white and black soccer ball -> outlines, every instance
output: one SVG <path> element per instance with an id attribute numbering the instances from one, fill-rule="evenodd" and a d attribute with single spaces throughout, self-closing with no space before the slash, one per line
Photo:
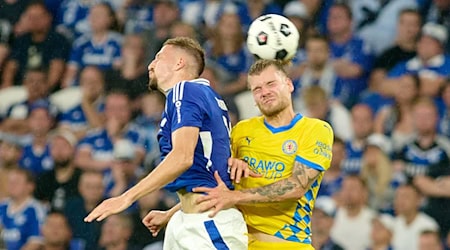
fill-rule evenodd
<path id="1" fill-rule="evenodd" d="M 284 61 L 288 61 L 293 58 L 296 53 L 299 41 L 299 33 L 295 26 L 290 20 L 283 16 L 275 14 L 268 14 L 259 17 L 252 22 L 249 28 L 246 41 L 249 51 L 259 59 L 278 59 Z"/>

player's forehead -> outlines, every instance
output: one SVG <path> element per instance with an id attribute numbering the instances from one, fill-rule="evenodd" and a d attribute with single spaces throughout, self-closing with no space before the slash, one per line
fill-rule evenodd
<path id="1" fill-rule="evenodd" d="M 281 80 L 282 74 L 276 67 L 271 65 L 261 71 L 259 74 L 249 75 L 248 78 L 249 85 L 252 86 L 263 85 L 272 82 Z"/>

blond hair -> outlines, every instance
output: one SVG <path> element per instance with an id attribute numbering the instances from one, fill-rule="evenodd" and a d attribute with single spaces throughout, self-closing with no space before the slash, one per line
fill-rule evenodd
<path id="1" fill-rule="evenodd" d="M 175 37 L 177 38 L 172 38 L 167 40 L 163 45 L 163 46 L 167 45 L 171 45 L 181 49 L 185 51 L 194 58 L 195 62 L 195 64 L 197 67 L 197 72 L 194 72 L 199 76 L 200 76 L 204 69 L 205 65 L 205 53 L 203 49 L 197 41 L 191 38 L 185 37 Z"/>
<path id="2" fill-rule="evenodd" d="M 274 66 L 277 70 L 281 72 L 286 76 L 287 76 L 287 73 L 285 69 L 284 70 L 284 65 L 283 61 L 279 60 L 271 59 L 260 59 L 255 62 L 252 65 L 249 70 L 248 75 L 250 76 L 255 75 L 259 75 L 262 71 L 271 66 Z"/>

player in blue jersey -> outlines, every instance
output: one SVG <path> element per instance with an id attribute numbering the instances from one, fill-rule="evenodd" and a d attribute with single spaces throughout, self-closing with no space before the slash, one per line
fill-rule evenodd
<path id="1" fill-rule="evenodd" d="M 203 204 L 196 204 L 195 200 L 203 194 L 193 194 L 192 189 L 198 186 L 216 187 L 217 183 L 213 173 L 217 171 L 228 187 L 232 188 L 227 161 L 231 154 L 229 135 L 230 123 L 226 106 L 222 99 L 212 89 L 206 79 L 196 79 L 202 73 L 205 63 L 203 50 L 197 42 L 188 38 L 174 38 L 166 41 L 163 46 L 149 66 L 150 88 L 157 89 L 166 94 L 166 106 L 160 126 L 161 128 L 158 137 L 163 160 L 151 173 L 136 185 L 121 195 L 104 201 L 85 218 L 86 223 L 95 220 L 100 221 L 112 214 L 118 213 L 124 210 L 141 197 L 165 186 L 171 191 L 176 191 L 180 199 L 179 210 L 172 217 L 167 227 L 164 249 L 247 249 L 247 229 L 242 215 L 235 207 L 222 211 L 213 218 L 209 218 L 207 213 L 201 213 L 200 209 Z"/>

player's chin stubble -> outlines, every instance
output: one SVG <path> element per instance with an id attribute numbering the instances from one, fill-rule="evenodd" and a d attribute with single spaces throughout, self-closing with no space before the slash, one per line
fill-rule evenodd
<path id="1" fill-rule="evenodd" d="M 156 77 L 151 78 L 149 79 L 148 88 L 151 91 L 157 91 L 158 89 L 158 83 Z"/>

